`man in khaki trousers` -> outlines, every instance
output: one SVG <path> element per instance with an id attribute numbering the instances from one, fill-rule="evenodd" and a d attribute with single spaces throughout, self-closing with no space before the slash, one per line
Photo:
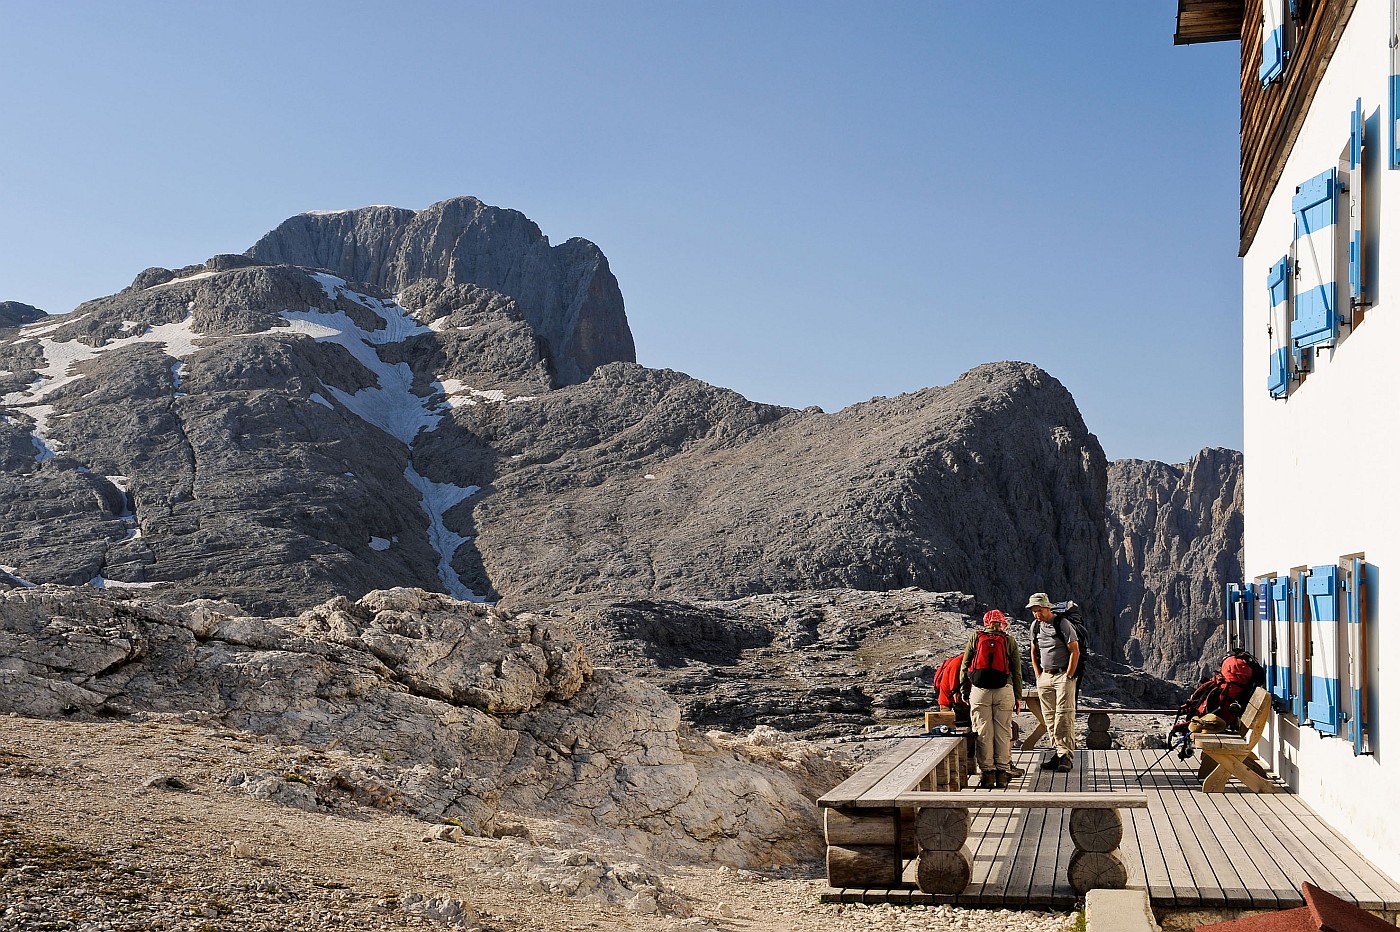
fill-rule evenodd
<path id="1" fill-rule="evenodd" d="M 1055 749 L 1054 755 L 1043 762 L 1042 769 L 1066 772 L 1073 770 L 1075 742 L 1074 723 L 1078 667 L 1080 660 L 1080 646 L 1074 626 L 1054 612 L 1053 605 L 1046 593 L 1036 593 L 1030 597 L 1027 606 L 1034 616 L 1030 644 L 1031 660 L 1046 726 Z"/>

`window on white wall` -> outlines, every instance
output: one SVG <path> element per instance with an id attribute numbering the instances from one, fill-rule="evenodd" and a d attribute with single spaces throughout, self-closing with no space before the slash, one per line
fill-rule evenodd
<path id="1" fill-rule="evenodd" d="M 1345 251 L 1339 242 L 1339 218 L 1342 208 L 1338 169 L 1332 168 L 1298 185 L 1292 204 L 1294 219 L 1294 253 L 1296 262 L 1290 335 L 1296 364 L 1301 361 L 1301 350 L 1335 343 L 1338 330 L 1338 259 Z"/>
<path id="2" fill-rule="evenodd" d="M 1344 639 L 1345 661 L 1341 668 L 1345 676 L 1341 697 L 1342 713 L 1339 717 L 1344 724 L 1355 755 L 1371 754 L 1371 711 L 1374 701 L 1370 671 L 1370 645 L 1372 637 L 1370 626 L 1370 573 L 1363 553 L 1341 557 L 1338 566 L 1345 632 Z"/>
<path id="3" fill-rule="evenodd" d="M 1345 182 L 1348 208 L 1348 293 L 1352 310 L 1357 309 L 1365 304 L 1366 293 L 1364 269 L 1365 249 L 1363 222 L 1364 161 L 1365 117 L 1361 99 L 1357 98 L 1352 115 L 1350 136 L 1347 153 L 1348 172 Z"/>

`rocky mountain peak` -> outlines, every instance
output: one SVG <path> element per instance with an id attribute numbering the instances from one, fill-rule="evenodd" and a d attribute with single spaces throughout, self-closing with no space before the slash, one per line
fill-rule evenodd
<path id="1" fill-rule="evenodd" d="M 13 301 L 2 301 L 0 305 L 0 329 L 17 327 L 40 320 L 46 316 L 45 312 L 33 306 Z"/>
<path id="2" fill-rule="evenodd" d="M 469 196 L 441 201 L 421 211 L 381 206 L 342 211 L 303 213 L 283 222 L 248 249 L 247 256 L 260 260 L 329 270 L 350 281 L 367 283 L 393 295 L 418 279 L 431 279 L 447 284 L 473 284 L 515 298 L 525 319 L 543 340 L 556 385 L 581 383 L 599 366 L 614 361 L 635 361 L 635 347 L 626 318 L 621 291 L 602 252 L 593 243 L 576 238 L 554 247 L 536 224 L 517 211 L 493 207 Z"/>

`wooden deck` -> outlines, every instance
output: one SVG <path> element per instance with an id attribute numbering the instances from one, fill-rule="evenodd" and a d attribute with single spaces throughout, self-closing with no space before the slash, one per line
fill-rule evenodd
<path id="1" fill-rule="evenodd" d="M 1124 834 L 1120 849 L 1128 867 L 1130 888 L 1147 889 L 1154 908 L 1230 908 L 1287 909 L 1304 905 L 1300 888 L 1305 880 L 1361 908 L 1393 912 L 1400 909 L 1400 885 L 1372 866 L 1343 838 L 1290 792 L 1254 795 L 1233 782 L 1224 793 L 1204 794 L 1196 777 L 1199 755 L 1182 761 L 1173 752 L 1146 773 L 1139 785 L 1134 776 L 1156 760 L 1162 751 L 1079 751 L 1075 769 L 1069 773 L 1040 771 L 1041 750 L 1017 753 L 1017 764 L 1028 772 L 1005 790 L 972 791 L 991 793 L 1143 790 L 1149 797 L 1148 809 L 1123 810 Z M 914 886 L 914 861 L 906 864 L 905 885 L 895 889 L 827 889 L 823 901 L 875 903 L 945 903 L 989 907 L 1072 907 L 1077 900 L 1065 877 L 1072 848 L 1068 831 L 1068 809 L 992 809 L 977 811 L 968 843 L 973 852 L 973 876 L 966 892 L 956 896 L 925 895 Z"/>

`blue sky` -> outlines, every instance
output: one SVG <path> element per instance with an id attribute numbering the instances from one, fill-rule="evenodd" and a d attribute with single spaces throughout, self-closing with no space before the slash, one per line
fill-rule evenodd
<path id="1" fill-rule="evenodd" d="M 417 209 L 460 194 L 526 213 L 557 243 L 581 235 L 602 247 L 620 281 L 642 364 L 679 370 L 766 402 L 828 409 L 948 382 L 980 362 L 1014 358 L 1039 364 L 1068 387 L 1109 456 L 1184 461 L 1204 446 L 1240 447 L 1237 42 L 1173 48 L 1173 0 L 1084 0 L 1071 4 L 934 0 L 877 3 L 666 0 L 567 2 L 246 2 L 234 4 L 0 0 L 0 89 L 6 132 L 0 158 L 0 296 L 60 312 L 123 287 L 146 266 L 176 267 L 245 248 L 284 218 L 303 211 L 389 204 Z"/>

